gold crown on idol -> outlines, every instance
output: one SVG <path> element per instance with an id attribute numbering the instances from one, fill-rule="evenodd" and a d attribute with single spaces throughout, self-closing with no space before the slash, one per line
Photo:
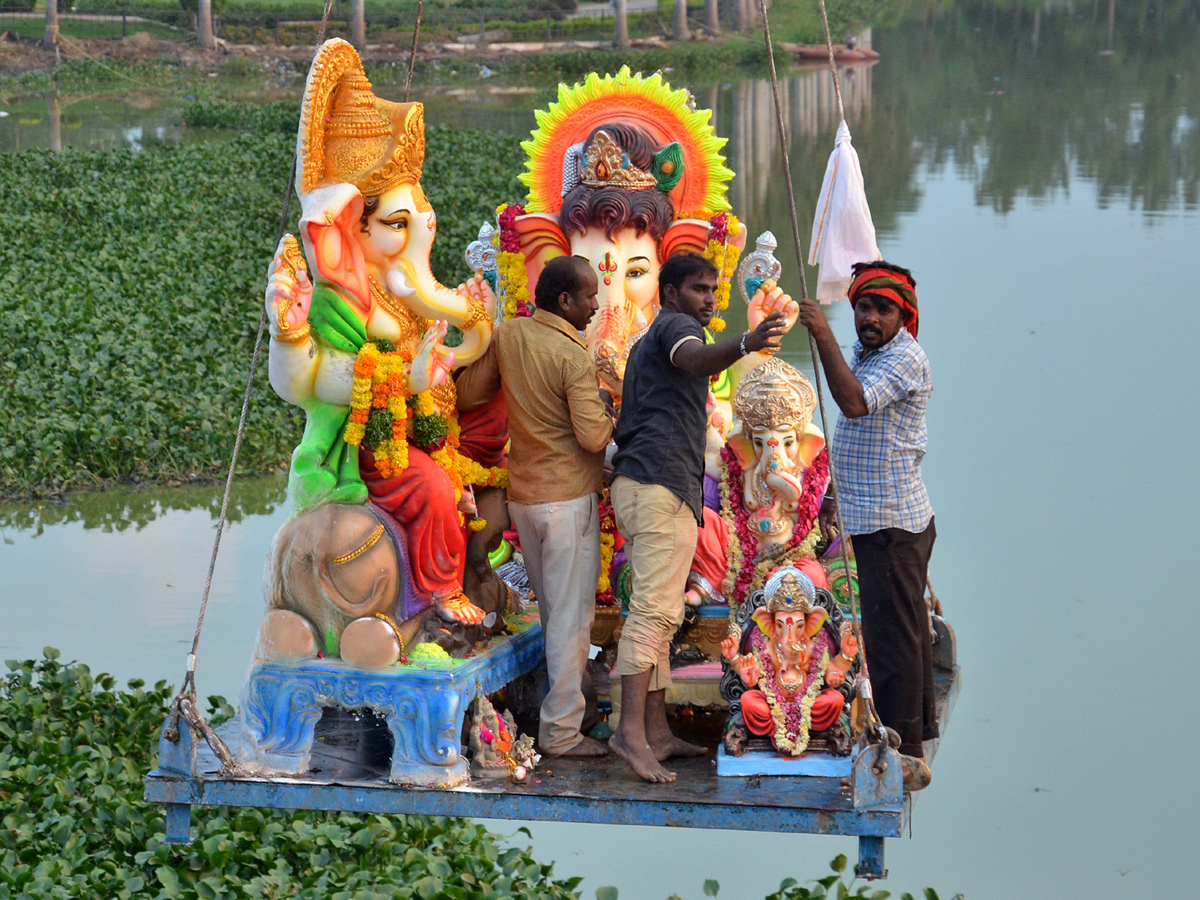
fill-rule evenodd
<path id="1" fill-rule="evenodd" d="M 772 358 L 755 368 L 738 383 L 732 405 L 746 435 L 754 428 L 792 429 L 800 430 L 810 425 L 817 403 L 815 390 L 806 377 L 793 367 L 776 357 Z"/>
<path id="2" fill-rule="evenodd" d="M 644 190 L 657 187 L 658 183 L 652 175 L 632 165 L 628 158 L 607 132 L 600 130 L 593 137 L 587 149 L 581 180 L 583 184 L 595 187 L 614 187 L 630 190 Z"/>
<path id="3" fill-rule="evenodd" d="M 811 579 L 791 566 L 779 570 L 769 579 L 764 587 L 766 599 L 765 607 L 768 613 L 773 614 L 777 612 L 794 612 L 806 616 L 812 610 L 815 599 L 815 589 Z"/>
<path id="4" fill-rule="evenodd" d="M 352 183 L 364 196 L 375 197 L 402 183 L 417 183 L 421 178 L 425 149 L 423 104 L 419 103 L 395 103 L 375 97 L 358 53 L 349 42 L 336 38 L 324 43 L 315 57 L 307 80 L 300 121 L 301 189 L 306 193 L 327 184 Z"/>

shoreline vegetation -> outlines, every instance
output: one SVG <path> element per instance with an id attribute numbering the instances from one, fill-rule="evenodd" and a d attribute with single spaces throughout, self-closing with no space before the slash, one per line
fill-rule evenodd
<path id="1" fill-rule="evenodd" d="M 575 80 L 591 71 L 617 70 L 622 64 L 648 72 L 662 69 L 685 75 L 735 73 L 748 66 L 763 71 L 766 55 L 758 13 L 740 24 L 724 5 L 718 34 L 709 35 L 704 1 L 694 0 L 688 5 L 687 37 L 673 38 L 673 0 L 658 0 L 656 9 L 629 13 L 630 47 L 616 45 L 611 10 L 576 15 L 576 0 L 515 0 L 507 6 L 485 0 L 450 0 L 424 9 L 414 78 L 417 84 L 438 85 L 478 78 L 481 71 L 511 79 Z M 58 47 L 49 46 L 43 39 L 44 0 L 25 0 L 43 16 L 30 12 L 19 18 L 0 13 L 0 30 L 9 38 L 0 44 L 0 93 L 22 84 L 45 91 L 59 82 L 61 64 L 80 61 L 130 63 L 168 70 L 184 68 L 203 77 L 222 70 L 249 75 L 291 67 L 302 77 L 307 70 L 320 19 L 319 1 L 212 0 L 220 26 L 216 50 L 200 48 L 189 13 L 175 0 L 76 0 L 69 13 L 60 5 Z M 400 5 L 368 5 L 361 54 L 368 68 L 408 71 L 416 4 Z M 817 4 L 776 3 L 770 9 L 772 35 L 781 63 L 787 56 L 780 43 L 825 43 Z M 835 43 L 866 22 L 880 19 L 917 0 L 831 0 L 827 7 Z M 326 35 L 351 39 L 352 4 L 337 3 Z M 756 0 L 740 0 L 749 8 L 757 9 Z"/>
<path id="2" fill-rule="evenodd" d="M 579 900 L 581 878 L 556 878 L 553 865 L 537 862 L 530 846 L 514 847 L 482 825 L 461 818 L 212 807 L 195 816 L 190 846 L 163 844 L 165 807 L 142 799 L 144 775 L 156 765 L 158 735 L 175 692 L 164 680 L 150 687 L 137 678 L 122 689 L 109 674 L 93 675 L 85 664 L 60 662 L 60 652 L 47 646 L 41 659 L 8 660 L 0 685 L 0 895 L 16 898 L 92 898 L 210 900 L 245 896 L 351 900 L 418 898 L 425 900 Z M 885 900 L 891 893 L 853 879 L 844 855 L 831 862 L 832 873 L 804 884 L 789 877 L 765 900 Z M 235 713 L 223 697 L 209 697 L 206 718 L 216 726 Z M 597 888 L 596 900 L 619 900 L 616 887 Z M 705 896 L 719 897 L 720 885 L 710 878 L 702 885 Z M 938 900 L 935 891 L 925 889 L 924 900 Z"/>

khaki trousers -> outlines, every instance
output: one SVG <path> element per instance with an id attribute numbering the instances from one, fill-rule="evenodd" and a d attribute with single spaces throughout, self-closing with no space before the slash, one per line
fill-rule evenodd
<path id="1" fill-rule="evenodd" d="M 629 611 L 619 643 L 616 671 L 618 675 L 635 675 L 654 668 L 649 691 L 664 689 L 670 685 L 669 642 L 684 620 L 684 595 L 687 578 L 696 549 L 698 526 L 692 509 L 672 491 L 660 485 L 644 484 L 624 476 L 618 476 L 612 481 L 611 494 L 617 527 L 625 540 L 625 552 L 632 571 L 632 587 Z"/>
<path id="2" fill-rule="evenodd" d="M 582 690 L 582 680 L 589 653 L 591 628 L 594 620 L 596 587 L 600 572 L 600 535 L 597 494 L 571 500 L 538 504 L 509 503 L 510 517 L 518 532 L 526 569 L 537 600 L 545 644 L 549 691 L 541 705 L 538 742 L 543 753 L 557 756 L 575 747 L 582 738 L 580 731 L 586 705 Z"/>

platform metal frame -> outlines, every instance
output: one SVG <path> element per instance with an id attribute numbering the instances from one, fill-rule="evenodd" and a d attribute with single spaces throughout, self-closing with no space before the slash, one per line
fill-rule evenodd
<path id="1" fill-rule="evenodd" d="M 910 824 L 913 795 L 868 807 L 855 808 L 849 788 L 842 786 L 837 778 L 797 776 L 718 777 L 713 756 L 671 761 L 679 780 L 671 784 L 648 784 L 637 777 L 619 758 L 543 760 L 533 780 L 525 784 L 479 780 L 457 787 L 399 787 L 387 781 L 387 767 L 363 765 L 360 752 L 323 745 L 313 750 L 313 772 L 301 777 L 239 778 L 222 775 L 218 761 L 203 740 L 193 744 L 190 731 L 181 742 L 181 750 L 189 756 L 195 750 L 194 774 L 186 775 L 159 767 L 147 776 L 145 797 L 167 805 L 166 841 L 185 844 L 190 838 L 191 807 L 216 805 L 525 820 L 855 836 L 859 838 L 858 875 L 867 878 L 885 878 L 884 839 L 902 836 Z M 961 686 L 960 669 L 936 671 L 939 721 L 944 732 Z M 241 720 L 234 719 L 218 730 L 229 744 L 237 742 Z M 938 742 L 927 742 L 927 753 L 931 761 Z"/>

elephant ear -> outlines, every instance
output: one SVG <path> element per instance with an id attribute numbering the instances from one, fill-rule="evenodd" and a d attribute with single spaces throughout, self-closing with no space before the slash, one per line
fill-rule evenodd
<path id="1" fill-rule="evenodd" d="M 321 279 L 335 285 L 365 313 L 371 308 L 369 280 L 364 255 L 356 237 L 359 231 L 363 208 L 363 196 L 353 185 L 339 184 L 323 188 L 319 188 L 304 198 L 304 212 L 300 223 L 300 227 L 310 251 L 309 255 Z"/>
<path id="2" fill-rule="evenodd" d="M 805 633 L 807 637 L 812 638 L 818 633 L 829 616 L 828 611 L 820 607 L 816 607 L 806 617 Z"/>
<path id="3" fill-rule="evenodd" d="M 754 464 L 754 456 L 752 440 L 744 435 L 740 427 L 732 428 L 726 442 L 734 454 L 744 471 L 750 469 Z"/>
<path id="4" fill-rule="evenodd" d="M 528 289 L 531 297 L 534 295 L 539 274 L 549 260 L 561 256 L 571 254 L 569 242 L 563 233 L 556 216 L 542 213 L 532 213 L 517 217 L 514 223 L 518 236 L 520 251 L 525 255 Z"/>
<path id="5" fill-rule="evenodd" d="M 800 465 L 807 469 L 813 462 L 825 447 L 825 442 L 823 434 L 819 428 L 810 423 L 798 435 L 799 450 L 797 458 Z"/>
<path id="6" fill-rule="evenodd" d="M 752 619 L 769 641 L 774 638 L 775 626 L 774 616 L 767 611 L 765 607 L 760 607 L 752 613 Z"/>
<path id="7" fill-rule="evenodd" d="M 677 252 L 688 252 L 703 253 L 707 245 L 709 226 L 707 221 L 696 219 L 678 219 L 669 226 L 660 242 L 660 260 L 664 261 Z"/>

